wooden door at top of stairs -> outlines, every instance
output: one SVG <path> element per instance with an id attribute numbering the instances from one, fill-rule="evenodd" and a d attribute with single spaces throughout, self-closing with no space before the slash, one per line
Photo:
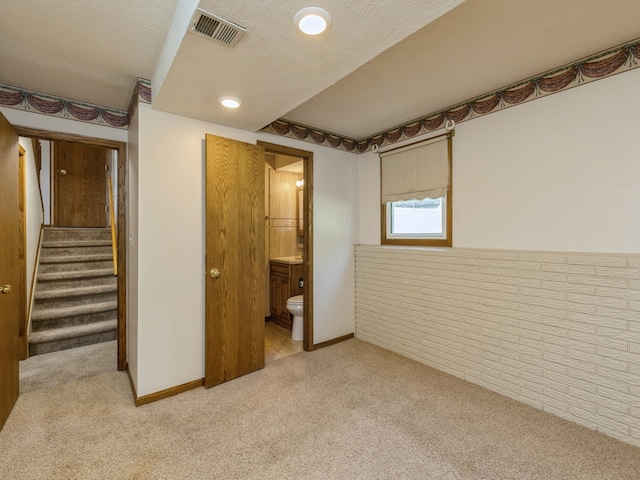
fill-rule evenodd
<path id="1" fill-rule="evenodd" d="M 17 399 L 19 391 L 19 319 L 20 298 L 25 292 L 25 287 L 20 285 L 19 249 L 19 153 L 17 133 L 4 116 L 0 113 L 0 289 L 0 429 L 4 425 Z"/>
<path id="2" fill-rule="evenodd" d="M 207 134 L 206 139 L 206 264 L 205 323 L 205 387 L 211 387 L 263 368 L 265 363 L 264 342 L 265 327 L 264 322 L 264 237 L 265 233 L 264 214 L 264 147 L 249 144 Z"/>
<path id="3" fill-rule="evenodd" d="M 54 143 L 55 184 L 54 188 L 55 224 L 60 227 L 107 227 L 107 195 L 106 191 L 107 173 L 106 167 L 108 150 L 104 148 L 60 141 Z"/>

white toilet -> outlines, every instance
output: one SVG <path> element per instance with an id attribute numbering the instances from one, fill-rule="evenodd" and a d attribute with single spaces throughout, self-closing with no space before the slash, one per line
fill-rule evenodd
<path id="1" fill-rule="evenodd" d="M 288 311 L 293 315 L 292 338 L 293 341 L 303 341 L 303 295 L 300 295 L 289 298 L 286 305 Z"/>

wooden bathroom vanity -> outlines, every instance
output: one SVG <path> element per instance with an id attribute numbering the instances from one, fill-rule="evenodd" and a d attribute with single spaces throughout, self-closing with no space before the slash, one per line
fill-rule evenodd
<path id="1" fill-rule="evenodd" d="M 292 318 L 286 307 L 287 300 L 292 297 L 303 294 L 303 288 L 298 284 L 303 278 L 303 263 L 301 257 L 281 257 L 270 259 L 270 309 L 271 319 L 278 324 L 290 330 L 292 327 Z"/>

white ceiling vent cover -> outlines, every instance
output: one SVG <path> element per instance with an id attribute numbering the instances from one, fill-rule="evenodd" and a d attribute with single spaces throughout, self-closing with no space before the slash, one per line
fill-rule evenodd
<path id="1" fill-rule="evenodd" d="M 205 36 L 211 39 L 224 44 L 230 47 L 234 47 L 246 32 L 246 28 L 233 23 L 200 8 L 197 8 L 191 20 L 190 27 L 190 32 Z"/>

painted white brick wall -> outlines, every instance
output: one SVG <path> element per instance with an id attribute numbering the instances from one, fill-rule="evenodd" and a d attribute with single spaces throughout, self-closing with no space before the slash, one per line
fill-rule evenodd
<path id="1" fill-rule="evenodd" d="M 356 333 L 357 337 L 556 415 L 597 430 L 640 447 L 640 255 L 560 253 L 469 249 L 431 249 L 361 245 L 356 247 Z"/>

